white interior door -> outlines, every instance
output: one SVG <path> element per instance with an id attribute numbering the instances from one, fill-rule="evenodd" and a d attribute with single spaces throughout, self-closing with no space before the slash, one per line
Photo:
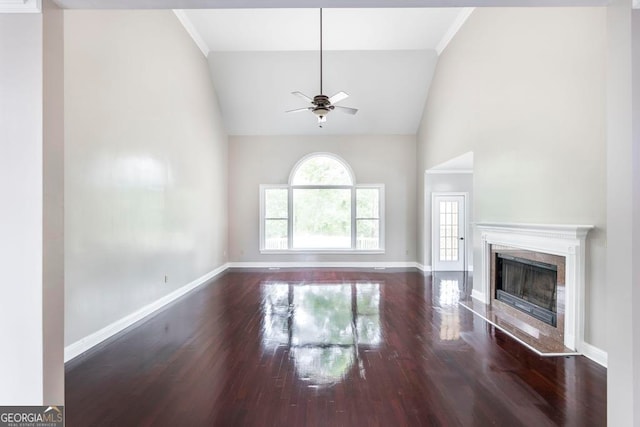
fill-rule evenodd
<path id="1" fill-rule="evenodd" d="M 465 271 L 465 232 L 466 228 L 465 221 L 465 194 L 438 193 L 432 193 L 432 230 L 433 270 L 438 271 Z"/>

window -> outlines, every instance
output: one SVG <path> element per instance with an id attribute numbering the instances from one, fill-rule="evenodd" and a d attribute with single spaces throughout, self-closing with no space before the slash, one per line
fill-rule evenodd
<path id="1" fill-rule="evenodd" d="M 288 185 L 261 185 L 261 251 L 383 251 L 383 220 L 382 215 L 384 203 L 383 185 L 356 185 L 353 173 L 345 162 L 336 156 L 328 153 L 315 153 L 305 157 L 293 168 Z"/>

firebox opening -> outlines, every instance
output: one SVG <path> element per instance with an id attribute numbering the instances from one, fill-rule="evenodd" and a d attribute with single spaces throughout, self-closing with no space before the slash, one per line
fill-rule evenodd
<path id="1" fill-rule="evenodd" d="M 537 261 L 512 256 L 505 253 L 496 253 L 496 293 L 495 298 L 552 326 L 557 326 L 557 266 Z"/>

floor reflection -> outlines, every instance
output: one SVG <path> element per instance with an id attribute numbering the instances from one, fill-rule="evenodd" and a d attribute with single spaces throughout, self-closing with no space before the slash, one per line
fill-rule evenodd
<path id="1" fill-rule="evenodd" d="M 380 316 L 380 284 L 368 282 L 312 283 L 286 282 L 264 282 L 262 286 L 264 319 L 262 333 L 262 345 L 267 350 L 273 350 L 280 346 L 287 346 L 295 363 L 298 376 L 314 385 L 330 385 L 342 380 L 354 363 L 359 363 L 358 353 L 362 346 L 373 347 L 378 346 L 382 339 Z M 365 375 L 364 369 L 361 365 L 358 371 L 361 376 Z"/>
<path id="2" fill-rule="evenodd" d="M 444 341 L 452 341 L 460 339 L 460 334 L 461 328 L 458 302 L 465 297 L 468 288 L 467 279 L 467 273 L 463 272 L 433 272 L 433 289 L 434 307 L 439 308 L 440 318 L 440 339 Z"/>

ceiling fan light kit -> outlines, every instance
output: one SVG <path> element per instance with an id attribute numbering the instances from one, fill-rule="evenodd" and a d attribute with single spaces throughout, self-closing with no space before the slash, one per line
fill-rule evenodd
<path id="1" fill-rule="evenodd" d="M 330 97 L 323 94 L 323 57 L 322 16 L 322 8 L 320 8 L 320 94 L 313 97 L 313 99 L 306 95 L 298 91 L 291 92 L 292 94 L 299 97 L 312 104 L 313 106 L 286 111 L 288 113 L 306 111 L 310 111 L 317 116 L 319 127 L 323 127 L 323 123 L 325 123 L 327 114 L 335 109 L 353 115 L 357 113 L 357 109 L 349 107 L 336 106 L 335 104 L 347 98 L 349 95 L 341 91 Z"/>

